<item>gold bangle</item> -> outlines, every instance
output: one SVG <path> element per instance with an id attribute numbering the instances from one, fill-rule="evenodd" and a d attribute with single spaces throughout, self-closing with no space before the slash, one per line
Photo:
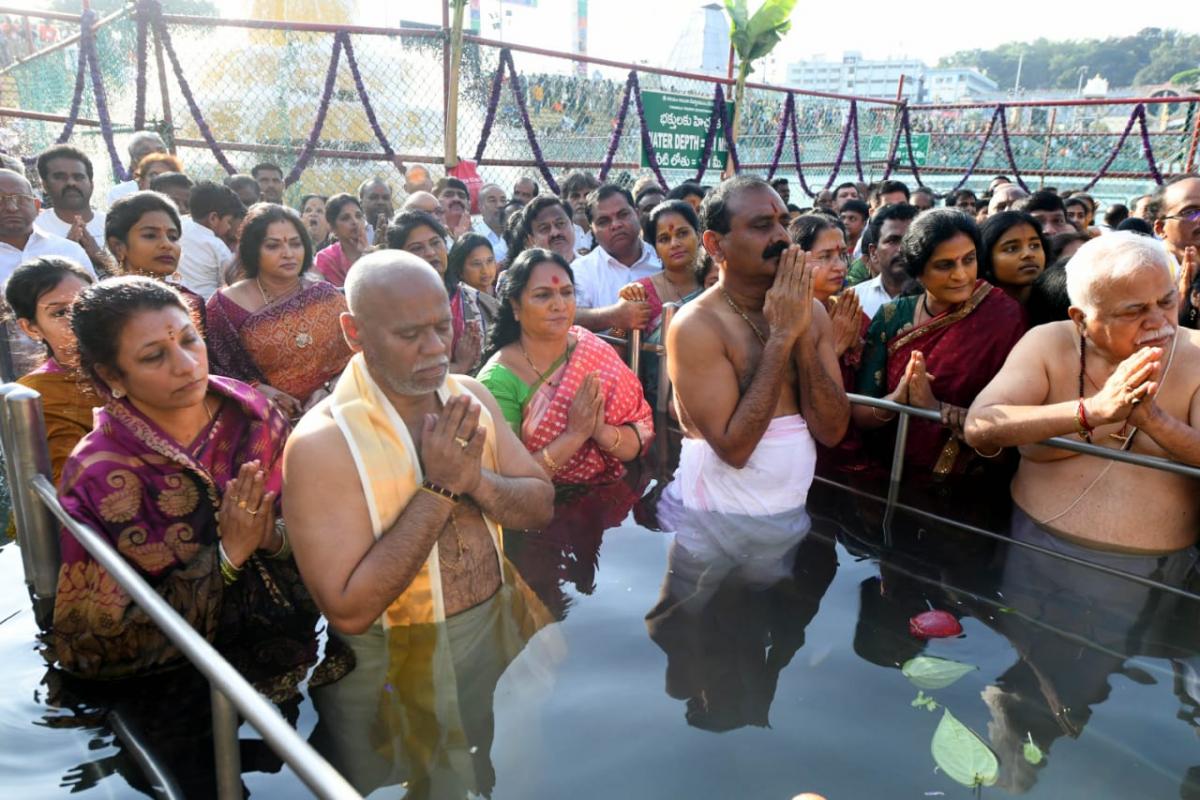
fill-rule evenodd
<path id="1" fill-rule="evenodd" d="M 557 473 L 559 467 L 550 455 L 548 451 L 548 446 L 541 449 L 541 459 L 546 467 L 548 468 L 551 475 Z"/>
<path id="2" fill-rule="evenodd" d="M 617 435 L 615 441 L 611 447 L 603 448 L 607 453 L 614 453 L 620 446 L 622 438 L 621 426 L 616 426 L 615 429 Z"/>
<path id="3" fill-rule="evenodd" d="M 218 551 L 219 571 L 223 579 L 227 585 L 231 585 L 238 580 L 244 567 L 238 567 L 232 564 L 223 547 L 223 543 L 218 542 Z"/>

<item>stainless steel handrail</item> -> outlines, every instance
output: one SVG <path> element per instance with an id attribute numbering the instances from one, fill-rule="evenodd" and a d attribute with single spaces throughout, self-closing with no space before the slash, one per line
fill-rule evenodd
<path id="1" fill-rule="evenodd" d="M 17 384 L 0 385 L 0 442 L 3 446 L 26 574 L 36 605 L 51 609 L 60 558 L 55 518 L 92 556 L 116 583 L 122 587 L 191 663 L 209 680 L 213 706 L 213 730 L 219 800 L 240 800 L 242 792 L 237 734 L 239 712 L 260 734 L 269 747 L 287 763 L 315 795 L 322 798 L 361 798 L 354 788 L 284 720 L 275 708 L 225 659 L 167 603 L 101 535 L 69 516 L 59 501 L 55 488 L 49 479 L 49 458 L 39 393 Z"/>
<path id="2" fill-rule="evenodd" d="M 627 363 L 631 370 L 640 377 L 640 356 L 642 352 L 654 354 L 659 360 L 659 369 L 655 391 L 655 411 L 665 415 L 670 394 L 670 381 L 664 360 L 666 355 L 665 343 L 668 329 L 672 322 L 675 314 L 681 306 L 676 302 L 663 304 L 659 343 L 642 343 L 640 330 L 632 330 L 629 339 L 605 334 L 598 334 L 600 338 L 618 347 L 625 348 Z"/>
<path id="3" fill-rule="evenodd" d="M 29 489 L 146 613 L 181 652 L 209 680 L 214 702 L 220 697 L 229 703 L 262 735 L 264 740 L 297 774 L 316 795 L 323 798 L 361 798 L 346 780 L 291 727 L 271 704 L 155 591 L 112 546 L 95 531 L 71 517 L 59 502 L 55 488 L 44 475 L 34 475 Z M 214 743 L 217 759 L 219 798 L 240 798 L 242 793 L 237 753 L 236 724 L 222 702 L 214 703 Z"/>

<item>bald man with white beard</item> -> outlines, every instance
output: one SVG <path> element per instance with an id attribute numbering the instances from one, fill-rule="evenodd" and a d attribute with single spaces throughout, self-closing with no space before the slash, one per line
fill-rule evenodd
<path id="1" fill-rule="evenodd" d="M 507 424 L 497 403 L 485 387 L 473 379 L 448 373 L 452 332 L 450 306 L 440 275 L 424 261 L 404 251 L 384 250 L 361 257 L 345 283 L 349 311 L 342 315 L 342 331 L 355 354 L 331 395 L 305 415 L 289 439 L 284 458 L 284 514 L 299 570 L 312 596 L 335 630 L 346 635 L 362 634 L 376 624 L 440 622 L 487 601 L 502 583 L 499 532 L 501 528 L 536 529 L 546 526 L 553 513 L 553 486 Z"/>

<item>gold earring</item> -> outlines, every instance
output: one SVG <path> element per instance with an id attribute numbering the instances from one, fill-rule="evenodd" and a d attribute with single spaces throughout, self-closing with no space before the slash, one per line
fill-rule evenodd
<path id="1" fill-rule="evenodd" d="M 114 398 L 119 399 L 123 398 L 125 393 L 123 389 L 119 388 L 113 388 L 111 392 Z"/>

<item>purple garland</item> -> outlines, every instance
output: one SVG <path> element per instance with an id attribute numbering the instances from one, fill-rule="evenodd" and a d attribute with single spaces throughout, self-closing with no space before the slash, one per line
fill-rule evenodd
<path id="1" fill-rule="evenodd" d="M 717 127 L 723 119 L 723 112 L 719 111 L 725 107 L 723 88 L 720 83 L 716 83 L 713 98 L 713 109 L 710 115 L 710 122 L 707 130 L 697 173 L 693 181 L 696 185 L 701 183 L 707 170 L 714 146 Z"/>
<path id="2" fill-rule="evenodd" d="M 316 149 L 330 105 L 336 81 L 337 69 L 344 41 L 340 35 L 335 35 L 332 53 L 317 111 L 316 119 L 298 159 L 284 181 L 285 186 L 290 186 L 295 183 L 306 168 L 314 150 Z"/>
<path id="3" fill-rule="evenodd" d="M 198 129 L 218 163 L 229 175 L 235 174 L 237 170 L 228 159 L 222 150 L 198 106 L 183 72 L 168 30 L 160 15 L 161 10 L 155 3 L 151 8 L 157 11 L 152 22 L 157 39 L 164 48 L 170 61 L 182 94 Z"/>
<path id="4" fill-rule="evenodd" d="M 999 104 L 994 111 L 987 128 L 980 147 L 966 172 L 957 184 L 946 193 L 952 195 L 965 185 L 978 165 L 995 128 L 998 116 L 1004 116 L 1004 104 Z M 911 145 L 911 127 L 906 108 L 905 121 L 905 129 L 908 142 L 908 150 L 914 176 L 916 177 L 917 171 Z M 919 177 L 917 177 L 918 186 L 921 184 Z"/>
<path id="5" fill-rule="evenodd" d="M 77 65 L 76 79 L 73 96 L 68 114 L 68 119 L 61 134 L 55 142 L 60 145 L 67 143 L 71 136 L 81 107 L 87 67 L 88 52 L 87 48 L 81 46 L 79 50 Z M 81 28 L 81 43 L 85 36 Z"/>
<path id="6" fill-rule="evenodd" d="M 145 120 L 148 39 L 149 15 L 152 13 L 146 0 L 138 4 L 136 11 L 137 34 L 136 47 L 136 91 L 134 121 L 134 129 L 139 131 L 144 128 Z"/>
<path id="7" fill-rule="evenodd" d="M 378 121 L 368 96 L 353 49 L 349 32 L 342 31 L 337 34 L 342 39 L 342 47 L 350 69 L 357 93 L 375 137 L 379 142 L 384 152 L 389 158 L 393 158 L 395 153 Z"/>
<path id="8" fill-rule="evenodd" d="M 767 173 L 767 181 L 772 180 L 779 166 L 788 128 L 788 123 L 794 108 L 794 95 L 789 91 L 786 98 L 782 116 L 780 120 L 776 143 L 774 149 L 772 161 Z"/>
<path id="9" fill-rule="evenodd" d="M 484 121 L 474 159 L 477 164 L 481 162 L 485 149 L 490 137 L 499 102 L 499 98 L 502 87 L 504 74 L 504 64 L 502 54 L 494 75 Z"/>
<path id="10" fill-rule="evenodd" d="M 792 135 L 792 145 L 797 175 L 801 187 L 805 194 L 811 198 L 815 198 L 816 194 L 808 185 L 802 169 L 797 122 L 794 100 L 789 91 L 789 99 L 792 105 L 790 123 L 790 127 Z"/>
<path id="11" fill-rule="evenodd" d="M 668 185 L 661 171 L 657 155 L 654 148 L 646 122 L 645 113 L 638 80 L 636 72 L 631 72 L 630 79 L 639 123 L 642 146 L 651 169 L 661 187 L 665 189 Z M 723 107 L 723 100 L 720 105 Z"/>
<path id="12" fill-rule="evenodd" d="M 727 112 L 727 106 L 724 98 L 723 93 L 717 96 L 719 108 L 718 111 L 723 130 L 723 136 L 728 150 L 729 158 L 733 166 L 733 173 L 736 174 L 740 171 L 740 166 L 737 151 L 736 144 L 733 137 L 732 122 L 732 114 Z"/>
<path id="13" fill-rule="evenodd" d="M 822 189 L 822 192 L 828 190 L 832 187 L 835 180 L 840 171 L 844 158 L 853 126 L 857 113 L 857 108 L 856 103 L 852 100 L 839 148 L 832 170 L 826 183 Z"/>
<path id="14" fill-rule="evenodd" d="M 615 159 L 616 154 L 624 129 L 634 83 L 634 73 L 632 70 L 627 80 L 614 130 L 611 135 L 609 144 L 599 172 L 599 180 L 604 183 Z"/>
<path id="15" fill-rule="evenodd" d="M 997 110 L 999 115 L 1001 138 L 1004 145 L 1006 156 L 1015 178 L 1021 189 L 1027 193 L 1030 193 L 1030 189 L 1025 183 L 1018 169 L 1008 133 L 1006 115 L 1006 111 L 1002 104 Z"/>
<path id="16" fill-rule="evenodd" d="M 1084 186 L 1081 191 L 1089 192 L 1108 171 L 1119 154 L 1132 129 L 1134 122 L 1139 121 L 1143 145 L 1143 152 L 1146 157 L 1151 170 L 1151 174 L 1157 184 L 1161 184 L 1163 179 L 1155 164 L 1148 134 L 1145 117 L 1145 108 L 1144 104 L 1138 104 L 1134 109 L 1115 147 L 1093 179 Z"/>
<path id="17" fill-rule="evenodd" d="M 97 18 L 97 13 L 89 9 L 84 11 L 81 17 L 81 37 L 80 41 L 81 59 L 86 55 L 93 87 L 94 98 L 101 128 L 102 137 L 106 144 L 114 174 L 121 182 L 130 178 L 122 163 L 115 144 L 113 128 L 108 108 L 107 98 L 102 76 L 93 27 Z"/>
<path id="18" fill-rule="evenodd" d="M 855 165 L 858 181 L 863 183 L 864 179 L 861 156 L 860 137 L 857 100 L 851 100 L 851 115 L 853 118 L 853 133 Z"/>

